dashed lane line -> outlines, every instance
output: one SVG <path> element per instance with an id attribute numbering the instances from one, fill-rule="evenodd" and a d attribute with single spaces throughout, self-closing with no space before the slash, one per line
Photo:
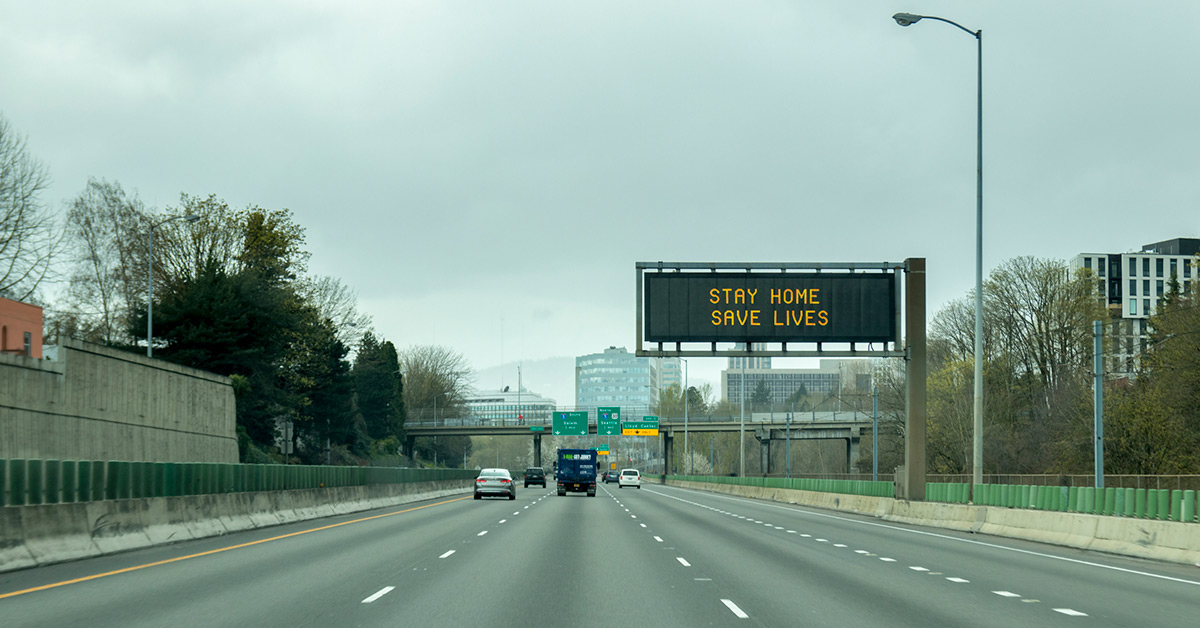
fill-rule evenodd
<path id="1" fill-rule="evenodd" d="M 439 556 L 440 560 L 446 558 L 450 556 L 456 552 L 456 550 L 450 550 Z"/>
<path id="2" fill-rule="evenodd" d="M 729 610 L 735 614 L 738 618 L 745 619 L 749 617 L 742 609 L 730 599 L 721 599 L 721 601 Z"/>
<path id="3" fill-rule="evenodd" d="M 676 559 L 679 563 L 685 567 L 691 567 L 691 564 L 686 560 L 682 557 L 676 557 Z"/>
<path id="4" fill-rule="evenodd" d="M 392 586 L 387 586 L 370 596 L 362 600 L 362 604 L 368 604 L 373 602 L 382 597 L 396 588 Z"/>

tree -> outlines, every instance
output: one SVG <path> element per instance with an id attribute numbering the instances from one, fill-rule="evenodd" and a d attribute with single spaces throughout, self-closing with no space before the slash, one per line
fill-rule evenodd
<path id="1" fill-rule="evenodd" d="M 4 117 L 0 115 L 0 295 L 20 301 L 27 300 L 34 296 L 43 282 L 49 278 L 53 268 L 53 262 L 61 243 L 61 235 L 56 234 L 53 216 L 41 202 L 40 196 L 50 182 L 47 168 L 27 151 L 26 140 L 15 132 Z"/>
<path id="2" fill-rule="evenodd" d="M 149 219 L 137 194 L 127 195 L 119 183 L 90 178 L 85 188 L 70 203 L 66 218 L 65 245 L 71 261 L 64 306 L 54 314 L 53 324 L 68 335 L 103 344 L 130 343 L 129 324 L 133 306 L 144 293 L 146 284 L 134 282 L 135 259 L 148 235 Z"/>
<path id="3" fill-rule="evenodd" d="M 764 380 L 759 380 L 751 396 L 751 400 L 753 407 L 760 410 L 770 405 L 771 401 L 771 392 L 769 387 Z"/>
<path id="4" fill-rule="evenodd" d="M 468 394 L 474 375 L 465 356 L 447 347 L 434 345 L 411 346 L 399 354 L 400 369 L 404 379 L 404 402 L 409 418 L 424 421 L 462 416 L 465 411 L 465 399 Z"/>
<path id="5" fill-rule="evenodd" d="M 359 409 L 365 421 L 367 434 L 373 439 L 398 438 L 402 437 L 405 414 L 403 387 L 398 356 L 393 344 L 389 341 L 380 342 L 370 331 L 363 335 L 354 363 L 353 374 Z"/>
<path id="6" fill-rule="evenodd" d="M 327 276 L 305 278 L 300 282 L 298 288 L 301 298 L 313 306 L 323 318 L 327 318 L 333 322 L 339 338 L 346 345 L 356 344 L 357 339 L 370 329 L 372 320 L 370 315 L 357 310 L 357 293 L 336 278 Z"/>

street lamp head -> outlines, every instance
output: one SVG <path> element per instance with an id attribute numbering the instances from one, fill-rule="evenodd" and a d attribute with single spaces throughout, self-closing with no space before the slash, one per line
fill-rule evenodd
<path id="1" fill-rule="evenodd" d="M 193 214 L 188 215 L 183 218 L 187 222 L 192 223 L 196 222 L 201 219 L 199 215 Z"/>
<path id="2" fill-rule="evenodd" d="M 901 26 L 906 27 L 921 20 L 923 16 L 907 13 L 898 13 L 893 15 L 893 19 Z"/>

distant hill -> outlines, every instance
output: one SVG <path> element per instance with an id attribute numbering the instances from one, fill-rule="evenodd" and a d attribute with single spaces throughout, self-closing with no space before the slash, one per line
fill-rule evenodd
<path id="1" fill-rule="evenodd" d="M 521 383 L 526 390 L 555 400 L 558 406 L 573 406 L 575 402 L 575 357 L 562 356 L 520 362 L 521 372 Z M 480 390 L 499 390 L 509 385 L 515 391 L 518 384 L 518 362 L 511 362 L 478 370 L 475 380 L 475 387 Z"/>

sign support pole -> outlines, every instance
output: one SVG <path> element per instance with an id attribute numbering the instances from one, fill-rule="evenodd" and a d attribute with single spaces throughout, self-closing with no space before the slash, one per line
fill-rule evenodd
<path id="1" fill-rule="evenodd" d="M 905 452 L 905 478 L 901 498 L 914 501 L 925 500 L 926 466 L 926 380 L 927 376 L 925 308 L 926 304 L 925 275 L 926 262 L 924 258 L 908 258 L 906 262 L 906 288 L 905 292 L 906 364 L 907 378 Z"/>

